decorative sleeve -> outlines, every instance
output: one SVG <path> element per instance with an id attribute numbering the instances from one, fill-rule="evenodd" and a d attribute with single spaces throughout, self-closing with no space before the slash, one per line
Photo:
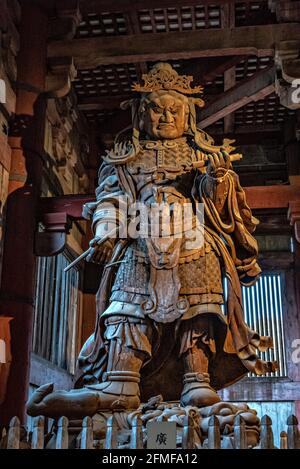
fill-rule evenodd
<path id="1" fill-rule="evenodd" d="M 116 229 L 125 222 L 126 204 L 127 197 L 121 188 L 119 182 L 119 177 L 116 169 L 114 165 L 103 163 L 100 168 L 99 173 L 98 186 L 96 190 L 96 201 L 85 204 L 83 208 L 83 216 L 87 219 L 92 220 L 92 228 L 93 232 L 97 237 L 105 234 L 113 229 Z"/>

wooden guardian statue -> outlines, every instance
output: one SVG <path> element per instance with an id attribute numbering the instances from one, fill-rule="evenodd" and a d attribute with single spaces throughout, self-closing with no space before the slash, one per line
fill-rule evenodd
<path id="1" fill-rule="evenodd" d="M 250 371 L 259 375 L 276 370 L 276 363 L 262 361 L 256 354 L 273 346 L 271 337 L 262 337 L 248 327 L 243 318 L 241 285 L 251 286 L 262 272 L 257 263 L 258 248 L 253 233 L 258 222 L 252 215 L 237 175 L 232 168 L 232 162 L 240 156 L 233 153 L 229 141 L 224 141 L 222 146 L 215 146 L 213 141 L 205 132 L 197 128 L 195 106 L 203 106 L 200 86 L 192 87 L 192 77 L 178 74 L 169 64 L 158 63 L 143 78 L 143 83 L 134 85 L 135 98 L 122 105 L 132 107 L 132 128 L 119 134 L 112 149 L 103 158 L 95 202 L 85 205 L 84 215 L 91 219 L 94 233 L 88 260 L 106 264 L 97 298 L 97 317 L 95 331 L 83 346 L 78 359 L 77 387 L 72 391 L 52 391 L 52 385 L 41 386 L 28 403 L 28 414 L 33 415 L 80 417 L 106 411 L 136 409 L 144 401 L 157 394 L 162 394 L 164 400 L 180 401 L 182 406 L 209 406 L 219 401 L 218 390 L 238 380 Z M 156 234 L 122 237 L 121 233 L 129 221 L 127 208 L 138 202 L 149 208 L 161 203 L 170 208 L 171 218 L 168 236 L 162 236 L 158 222 Z M 197 225 L 197 207 L 200 203 L 205 215 L 201 223 L 202 243 L 196 246 L 189 243 L 189 231 Z M 187 205 L 193 207 L 188 223 L 179 231 L 175 218 L 175 208 Z M 224 314 L 221 306 L 224 302 L 223 280 L 226 275 L 228 291 Z"/>

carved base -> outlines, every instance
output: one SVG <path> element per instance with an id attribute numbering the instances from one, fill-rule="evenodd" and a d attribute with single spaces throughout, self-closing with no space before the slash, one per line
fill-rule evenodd
<path id="1" fill-rule="evenodd" d="M 220 431 L 220 448 L 234 449 L 237 441 L 233 433 L 238 432 L 235 418 L 240 414 L 245 425 L 245 448 L 253 448 L 258 446 L 260 437 L 260 421 L 255 410 L 249 408 L 248 404 L 232 404 L 228 402 L 219 402 L 211 406 L 199 408 L 189 406 L 183 407 L 177 402 L 162 402 L 161 396 L 157 396 L 149 400 L 147 404 L 143 404 L 135 411 L 114 412 L 114 426 L 113 431 L 116 437 L 115 445 L 120 449 L 129 449 L 131 444 L 132 426 L 135 416 L 140 415 L 142 422 L 142 431 L 143 447 L 147 448 L 147 423 L 151 421 L 164 421 L 177 422 L 177 448 L 187 447 L 187 416 L 191 416 L 188 434 L 192 443 L 191 448 L 210 448 L 212 443 L 208 441 L 214 431 Z M 107 436 L 107 420 L 112 416 L 112 412 L 104 412 L 93 415 L 94 448 L 105 448 L 105 443 Z M 80 447 L 81 420 L 69 422 L 69 447 L 76 448 Z M 56 434 L 55 428 L 53 434 L 46 448 L 55 448 Z M 218 420 L 217 430 L 209 428 L 216 422 L 215 416 Z"/>

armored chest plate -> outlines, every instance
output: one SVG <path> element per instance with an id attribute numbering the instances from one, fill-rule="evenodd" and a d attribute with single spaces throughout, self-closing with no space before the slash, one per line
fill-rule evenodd
<path id="1" fill-rule="evenodd" d="M 143 175 L 150 175 L 160 179 L 159 174 L 163 174 L 166 179 L 173 179 L 179 175 L 191 171 L 193 163 L 196 159 L 193 149 L 187 144 L 186 139 L 181 139 L 178 141 L 156 141 L 142 142 L 141 149 L 136 159 L 128 164 L 128 170 L 133 176 L 138 174 Z"/>

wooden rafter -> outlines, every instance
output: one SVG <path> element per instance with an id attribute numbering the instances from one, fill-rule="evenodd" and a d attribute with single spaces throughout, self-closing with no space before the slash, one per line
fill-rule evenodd
<path id="1" fill-rule="evenodd" d="M 241 62 L 246 56 L 231 56 L 229 57 L 215 58 L 211 59 L 213 63 L 212 67 L 207 68 L 207 60 L 205 61 L 206 69 L 203 74 L 199 76 L 199 80 L 201 84 L 205 84 L 205 83 L 214 81 L 218 76 L 224 74 L 231 69 Z"/>
<path id="2" fill-rule="evenodd" d="M 126 12 L 125 17 L 126 17 L 127 25 L 128 30 L 130 34 L 139 34 L 140 32 L 138 14 L 136 10 Z M 147 72 L 147 66 L 146 62 L 141 62 L 136 64 L 137 76 L 138 74 L 139 79 L 141 79 L 143 74 Z"/>
<path id="3" fill-rule="evenodd" d="M 222 16 L 222 28 L 235 28 L 235 5 L 228 3 L 221 7 Z M 225 92 L 234 87 L 236 83 L 236 68 L 234 64 L 232 67 L 224 71 L 224 90 Z M 226 133 L 233 132 L 234 128 L 234 112 L 231 112 L 224 117 L 224 132 Z"/>
<path id="4" fill-rule="evenodd" d="M 198 125 L 201 128 L 205 128 L 222 118 L 253 101 L 256 101 L 265 97 L 273 93 L 275 88 L 274 82 L 275 80 L 275 67 L 272 66 L 264 70 L 258 72 L 248 79 L 243 80 L 239 84 L 225 92 L 206 108 L 201 111 L 201 119 Z"/>
<path id="5" fill-rule="evenodd" d="M 273 56 L 275 43 L 284 40 L 300 40 L 300 24 L 296 23 L 258 26 L 250 26 L 231 29 L 208 29 L 184 32 L 173 32 L 161 34 L 142 34 L 123 36 L 121 41 L 119 37 L 96 37 L 63 41 L 54 41 L 48 45 L 48 57 L 61 57 L 72 56 L 78 69 L 90 69 L 102 64 L 127 63 L 138 63 L 149 61 L 176 59 L 186 59 L 200 57 L 210 57 L 244 55 Z"/>

